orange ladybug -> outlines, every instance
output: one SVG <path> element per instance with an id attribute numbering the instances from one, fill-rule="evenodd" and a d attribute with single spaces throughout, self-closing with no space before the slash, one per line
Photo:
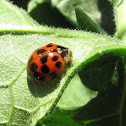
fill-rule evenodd
<path id="1" fill-rule="evenodd" d="M 62 46 L 51 43 L 50 44 L 43 46 L 34 51 L 30 57 L 28 61 L 27 68 L 28 73 L 30 76 L 31 77 L 37 81 L 40 80 L 47 81 L 55 78 L 59 75 L 61 74 L 65 67 L 66 63 L 67 63 L 71 60 L 72 56 L 72 52 L 67 48 Z"/>

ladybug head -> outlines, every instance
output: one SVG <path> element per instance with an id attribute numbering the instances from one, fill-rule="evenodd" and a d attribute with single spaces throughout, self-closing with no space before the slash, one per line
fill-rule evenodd
<path id="1" fill-rule="evenodd" d="M 72 56 L 72 53 L 69 48 L 68 48 L 61 46 L 57 46 L 58 51 L 65 61 L 66 63 L 70 61 Z"/>

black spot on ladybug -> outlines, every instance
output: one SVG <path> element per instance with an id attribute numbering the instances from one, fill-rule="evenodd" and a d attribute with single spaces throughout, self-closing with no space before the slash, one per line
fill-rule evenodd
<path id="1" fill-rule="evenodd" d="M 58 49 L 59 47 L 62 51 L 62 49 L 66 49 L 66 48 L 61 46 L 57 46 Z"/>
<path id="2" fill-rule="evenodd" d="M 31 61 L 32 61 L 33 57 L 32 55 L 31 55 L 28 61 L 29 64 Z"/>
<path id="3" fill-rule="evenodd" d="M 45 52 L 47 50 L 41 49 L 37 51 L 37 54 L 40 54 Z"/>
<path id="4" fill-rule="evenodd" d="M 47 65 L 43 65 L 41 68 L 41 71 L 44 73 L 49 73 L 49 69 Z"/>
<path id="5" fill-rule="evenodd" d="M 44 55 L 46 56 L 44 56 L 39 60 L 43 63 L 46 63 L 47 61 L 48 55 Z"/>
<path id="6" fill-rule="evenodd" d="M 52 60 L 54 61 L 58 60 L 59 57 L 57 56 L 53 56 Z"/>
<path id="7" fill-rule="evenodd" d="M 42 80 L 46 78 L 44 77 L 39 75 L 41 74 L 39 72 L 35 72 L 34 75 L 38 80 Z"/>
<path id="8" fill-rule="evenodd" d="M 61 56 L 64 58 L 68 53 L 68 51 L 62 51 Z"/>
<path id="9" fill-rule="evenodd" d="M 61 68 L 62 63 L 60 62 L 58 62 L 54 65 L 58 68 Z"/>
<path id="10" fill-rule="evenodd" d="M 30 66 L 30 70 L 33 72 L 35 72 L 36 71 L 38 67 L 37 67 L 36 63 L 32 63 Z"/>
<path id="11" fill-rule="evenodd" d="M 55 71 L 51 73 L 50 74 L 51 79 L 52 78 L 56 78 L 58 75 Z"/>
<path id="12" fill-rule="evenodd" d="M 52 47 L 53 45 L 52 44 L 48 44 L 47 47 Z"/>

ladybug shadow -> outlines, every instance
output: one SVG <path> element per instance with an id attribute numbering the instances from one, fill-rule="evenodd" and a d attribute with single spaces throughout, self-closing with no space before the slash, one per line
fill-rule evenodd
<path id="1" fill-rule="evenodd" d="M 28 86 L 30 91 L 34 97 L 42 97 L 46 96 L 54 91 L 58 86 L 60 82 L 60 79 L 62 78 L 59 77 L 57 78 L 56 79 L 45 82 L 39 81 L 41 82 L 34 82 L 36 81 L 29 79 L 31 78 L 27 78 L 27 80 Z"/>

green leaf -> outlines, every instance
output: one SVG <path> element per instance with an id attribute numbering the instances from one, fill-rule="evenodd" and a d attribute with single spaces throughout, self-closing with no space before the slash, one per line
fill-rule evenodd
<path id="1" fill-rule="evenodd" d="M 82 82 L 78 75 L 75 75 L 70 82 L 63 94 L 57 105 L 57 107 L 61 108 L 59 109 L 68 110 L 75 109 L 85 105 L 92 99 L 96 97 L 98 93 L 97 92 L 97 91 L 90 90 L 90 89 L 85 87 Z"/>
<path id="2" fill-rule="evenodd" d="M 117 37 L 122 40 L 126 41 L 126 14 L 125 16 L 126 9 L 125 8 L 126 4 L 126 0 L 124 0 L 117 6 L 115 5 L 114 11 L 115 15 L 115 19 L 116 27 L 117 31 L 116 36 Z"/>
<path id="3" fill-rule="evenodd" d="M 60 126 L 58 125 L 63 126 L 80 126 L 82 125 L 77 122 L 73 120 L 73 117 L 75 113 L 73 110 L 62 110 L 58 108 L 56 108 L 54 112 L 52 112 L 51 116 L 48 116 L 44 118 L 44 119 L 39 121 L 38 124 L 39 125 L 43 125 L 50 126 L 51 123 L 51 126 Z"/>
<path id="4" fill-rule="evenodd" d="M 77 6 L 81 7 L 85 14 L 89 16 L 96 24 L 100 26 L 110 34 L 113 34 L 115 29 L 115 25 L 113 19 L 114 19 L 113 15 L 112 11 L 113 12 L 111 4 L 107 1 L 103 0 L 66 0 L 31 0 L 29 4 L 28 5 L 28 11 L 31 16 L 41 24 L 51 25 L 58 27 L 56 26 L 63 27 L 74 28 L 78 27 L 77 21 L 76 20 L 75 7 Z M 66 18 L 67 21 L 63 20 Z M 71 23 L 72 25 L 72 26 L 70 25 Z M 68 23 L 69 21 L 69 25 Z"/>
<path id="5" fill-rule="evenodd" d="M 116 6 L 120 5 L 123 1 L 124 0 L 109 0 L 110 2 Z"/>
<path id="6" fill-rule="evenodd" d="M 87 15 L 85 14 L 83 10 L 79 7 L 76 7 L 75 9 L 77 20 L 77 22 L 79 26 L 82 30 L 92 31 L 93 32 L 105 34 L 105 33 L 99 26 L 94 23 L 96 22 L 93 22 L 91 18 Z"/>
<path id="7" fill-rule="evenodd" d="M 38 23 L 32 19 L 28 14 L 27 16 L 27 13 L 21 9 L 17 8 L 19 7 L 14 6 L 10 3 L 9 3 L 5 0 L 1 0 L 0 3 L 0 9 L 1 7 L 0 14 L 0 28 L 2 29 L 3 27 L 7 27 L 12 28 L 14 26 L 21 26 L 19 27 L 24 26 L 22 27 L 30 26 L 34 26 L 38 25 Z"/>
<path id="8" fill-rule="evenodd" d="M 119 60 L 118 65 L 118 71 L 117 69 L 119 76 L 119 80 L 117 80 L 118 84 L 106 90 L 106 92 L 99 93 L 97 97 L 92 100 L 85 106 L 77 110 L 77 112 L 75 115 L 74 119 L 88 126 L 94 125 L 98 126 L 97 125 L 103 126 L 108 125 L 120 126 L 124 126 L 125 124 L 124 114 L 125 108 L 125 96 L 126 92 L 125 91 L 126 87 L 124 83 L 124 76 L 123 78 L 124 72 L 124 66 L 122 60 Z"/>
<path id="9" fill-rule="evenodd" d="M 94 61 L 89 63 L 79 72 L 79 76 L 81 80 L 85 85 L 87 87 L 93 90 L 101 91 L 105 91 L 109 89 L 111 86 L 116 85 L 117 85 L 116 79 L 114 82 L 114 74 L 115 76 L 117 72 L 115 70 L 116 65 L 119 59 L 119 57 L 111 53 L 107 53 L 109 54 L 104 54 L 99 58 L 95 60 Z M 118 79 L 117 75 L 115 78 Z"/>
<path id="10" fill-rule="evenodd" d="M 18 8 L 5 0 L 1 0 L 0 3 L 0 27 L 0 48 L 1 46 L 0 53 L 0 125 L 16 125 L 20 126 L 29 125 L 35 125 L 38 120 L 42 118 L 54 109 L 56 105 L 63 93 L 69 83 L 76 73 L 85 68 L 87 64 L 99 58 L 105 54 L 112 53 L 116 55 L 122 56 L 126 56 L 126 45 L 121 41 L 116 39 L 109 36 L 95 34 L 81 31 L 64 29 L 54 28 L 41 26 L 39 25 L 21 9 Z M 57 78 L 57 79 L 44 84 L 39 84 L 37 85 L 27 78 L 27 61 L 31 53 L 37 48 L 51 42 L 62 45 L 68 47 L 72 51 L 73 55 L 72 60 L 72 64 L 64 71 L 62 75 Z M 87 102 L 83 102 L 83 106 L 84 105 L 97 95 L 90 95 L 84 96 L 87 98 Z M 125 97 L 125 91 L 124 89 L 123 94 L 122 105 Z M 79 106 L 78 104 L 74 107 Z M 77 95 L 80 91 L 79 89 Z M 90 98 L 89 96 L 94 96 Z"/>
<path id="11" fill-rule="evenodd" d="M 69 27 L 73 28 L 73 27 L 57 9 L 51 6 L 51 4 L 49 0 L 32 0 L 28 5 L 28 12 L 37 22 L 41 24 L 50 26 L 63 27 Z"/>

